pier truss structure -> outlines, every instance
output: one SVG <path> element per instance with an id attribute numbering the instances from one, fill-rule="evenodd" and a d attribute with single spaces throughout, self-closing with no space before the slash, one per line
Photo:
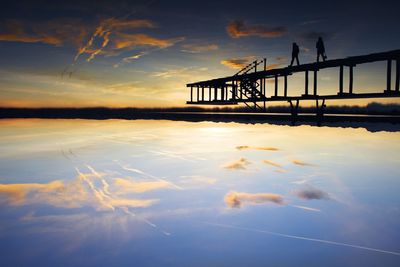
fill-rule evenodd
<path id="1" fill-rule="evenodd" d="M 266 111 L 266 103 L 274 101 L 284 101 L 289 102 L 292 115 L 296 116 L 298 112 L 299 102 L 302 100 L 316 100 L 316 114 L 322 116 L 326 100 L 343 99 L 372 98 L 385 98 L 400 97 L 399 85 L 400 81 L 400 50 L 394 50 L 392 51 L 330 60 L 280 68 L 268 69 L 266 59 L 253 62 L 232 76 L 197 82 L 186 84 L 190 91 L 190 99 L 186 104 L 207 105 L 235 105 L 243 103 L 253 110 L 258 111 Z M 386 87 L 379 91 L 373 92 L 353 92 L 354 78 L 354 71 L 355 67 L 360 65 L 380 61 L 386 62 Z M 318 71 L 330 68 L 337 68 L 339 80 L 336 94 L 330 94 L 324 95 L 318 94 Z M 304 93 L 297 96 L 289 96 L 288 93 L 289 88 L 288 77 L 296 73 L 304 73 Z M 348 71 L 348 83 L 345 87 L 344 80 L 344 72 Z M 283 90 L 279 88 L 279 80 L 283 80 Z M 267 85 L 273 88 L 268 88 L 270 97 L 266 95 Z M 312 80 L 310 85 L 310 77 L 312 74 Z M 394 76 L 394 84 L 392 81 L 392 76 Z"/>

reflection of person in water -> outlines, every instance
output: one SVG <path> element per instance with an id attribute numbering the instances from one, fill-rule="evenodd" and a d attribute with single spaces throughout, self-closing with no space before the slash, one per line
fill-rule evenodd
<path id="1" fill-rule="evenodd" d="M 299 64 L 300 66 L 299 62 L 299 57 L 298 59 L 299 51 L 299 46 L 294 42 L 293 41 L 292 52 L 292 58 L 290 66 L 292 66 L 294 62 L 295 58 L 298 66 Z"/>
<path id="2" fill-rule="evenodd" d="M 316 42 L 317 54 L 317 62 L 319 62 L 319 56 L 320 58 L 320 54 L 324 62 L 327 58 L 326 53 L 325 54 L 325 49 L 323 41 L 321 37 L 319 37 L 317 43 Z"/>

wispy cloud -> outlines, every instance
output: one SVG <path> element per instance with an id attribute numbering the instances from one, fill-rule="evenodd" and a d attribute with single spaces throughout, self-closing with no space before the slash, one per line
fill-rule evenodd
<path id="1" fill-rule="evenodd" d="M 314 187 L 307 185 L 307 186 L 301 189 L 296 191 L 295 193 L 299 198 L 307 200 L 319 200 L 323 199 L 327 200 L 331 199 L 330 195 L 326 192 Z"/>
<path id="2" fill-rule="evenodd" d="M 239 158 L 241 159 L 230 162 L 227 163 L 222 167 L 231 170 L 242 170 L 246 169 L 246 166 L 252 163 L 245 158 Z"/>
<path id="3" fill-rule="evenodd" d="M 79 48 L 77 53 L 74 59 L 75 61 L 84 53 L 88 53 L 89 57 L 85 60 L 90 61 L 97 55 L 100 54 L 110 41 L 110 33 L 117 33 L 122 30 L 126 29 L 149 28 L 153 28 L 154 26 L 153 22 L 146 20 L 137 20 L 133 19 L 129 20 L 122 20 L 115 18 L 109 18 L 101 21 L 95 30 L 86 43 L 82 44 Z M 100 40 L 101 45 L 96 48 L 96 41 Z"/>
<path id="4" fill-rule="evenodd" d="M 237 146 L 236 149 L 241 150 L 260 150 L 273 151 L 277 151 L 280 149 L 273 147 L 265 147 L 249 146 Z"/>
<path id="5" fill-rule="evenodd" d="M 236 38 L 251 36 L 256 36 L 261 37 L 272 38 L 279 37 L 285 35 L 287 31 L 286 27 L 280 26 L 276 26 L 272 27 L 267 25 L 253 25 L 247 24 L 245 21 L 237 20 L 229 23 L 226 29 L 228 33 L 231 37 Z"/>
<path id="6" fill-rule="evenodd" d="M 233 208 L 240 208 L 242 207 L 244 203 L 251 204 L 260 204 L 268 202 L 270 202 L 281 205 L 285 202 L 284 201 L 283 196 L 279 195 L 280 194 L 266 193 L 256 193 L 236 192 L 232 191 L 232 192 L 227 193 L 224 198 L 225 203 L 230 207 Z"/>
<path id="7" fill-rule="evenodd" d="M 219 48 L 219 46 L 215 44 L 185 44 L 183 45 L 182 46 L 182 52 L 195 53 L 201 53 L 218 50 Z"/>

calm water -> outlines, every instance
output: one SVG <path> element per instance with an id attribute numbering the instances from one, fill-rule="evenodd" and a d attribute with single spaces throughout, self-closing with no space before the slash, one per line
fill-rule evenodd
<path id="1" fill-rule="evenodd" d="M 294 127 L 263 124 L 249 125 L 233 123 L 198 123 L 163 121 L 140 121 L 30 120 L 0 120 L 0 256 L 2 266 L 400 266 L 400 132 L 370 132 L 360 129 L 302 126 Z"/>

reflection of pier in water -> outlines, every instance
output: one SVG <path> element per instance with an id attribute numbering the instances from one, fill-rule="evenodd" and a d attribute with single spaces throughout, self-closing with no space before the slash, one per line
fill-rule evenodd
<path id="1" fill-rule="evenodd" d="M 274 101 L 286 101 L 290 103 L 292 117 L 297 116 L 299 104 L 300 100 L 316 100 L 316 115 L 323 116 L 325 105 L 325 100 L 344 99 L 371 98 L 383 98 L 400 97 L 399 85 L 400 81 L 400 50 L 394 50 L 394 51 L 358 56 L 300 65 L 268 70 L 266 64 L 266 59 L 254 62 L 232 76 L 187 84 L 190 89 L 190 100 L 186 104 L 217 105 L 234 105 L 242 103 L 257 110 L 262 110 L 266 111 L 266 103 Z M 353 92 L 354 76 L 353 69 L 358 65 L 368 63 L 377 62 L 380 61 L 387 61 L 386 74 L 386 87 L 383 91 L 368 93 L 357 93 Z M 318 71 L 329 68 L 339 68 L 339 81 L 337 94 L 327 95 L 318 95 Z M 288 96 L 288 81 L 287 77 L 295 73 L 304 73 L 304 94 L 297 96 Z M 268 97 L 266 93 L 266 86 L 268 78 L 274 80 L 273 96 Z M 344 81 L 344 72 L 347 67 L 348 71 L 348 86 L 345 90 Z M 392 90 L 392 66 L 395 62 L 395 80 L 394 87 Z M 279 78 L 283 79 L 283 93 L 279 94 Z M 309 85 L 309 78 L 311 72 L 313 79 L 312 91 Z M 264 66 L 262 70 L 258 71 L 260 65 Z"/>

